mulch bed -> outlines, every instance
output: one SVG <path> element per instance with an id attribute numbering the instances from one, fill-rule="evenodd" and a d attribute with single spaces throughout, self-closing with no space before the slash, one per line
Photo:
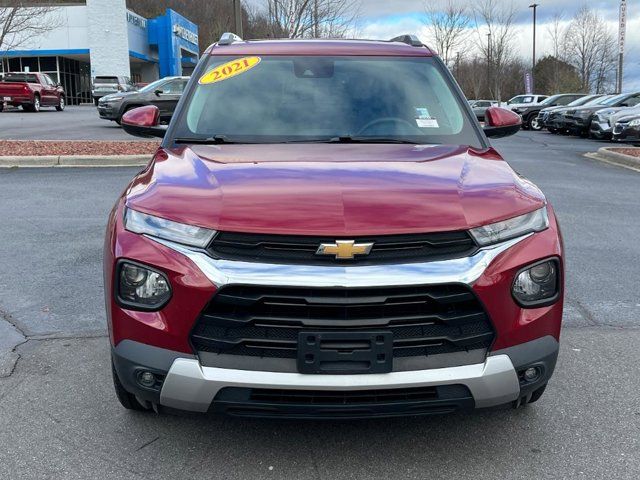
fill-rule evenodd
<path id="1" fill-rule="evenodd" d="M 98 156 L 111 155 L 143 155 L 155 153 L 160 142 L 152 141 L 32 141 L 24 141 L 0 140 L 0 156 L 39 156 L 94 155 Z"/>
<path id="2" fill-rule="evenodd" d="M 628 155 L 640 158 L 640 148 L 617 148 L 613 149 L 609 149 L 615 153 L 619 153 Z"/>

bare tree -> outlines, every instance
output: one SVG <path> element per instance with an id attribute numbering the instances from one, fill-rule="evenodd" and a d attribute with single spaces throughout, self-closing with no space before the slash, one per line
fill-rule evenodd
<path id="1" fill-rule="evenodd" d="M 359 13 L 359 3 L 347 0 L 267 0 L 267 18 L 274 31 L 272 36 L 284 36 L 290 38 L 340 38 L 346 36 L 355 26 Z"/>
<path id="2" fill-rule="evenodd" d="M 23 6 L 26 2 L 18 0 L 8 0 L 0 3 L 0 56 L 3 51 L 12 50 L 27 44 L 35 37 L 40 36 L 49 31 L 58 27 L 60 23 L 60 20 L 55 13 L 58 9 L 53 6 Z"/>
<path id="3" fill-rule="evenodd" d="M 514 25 L 516 14 L 516 9 L 513 2 L 504 2 L 497 0 L 477 0 L 474 4 L 473 8 L 477 37 L 477 46 L 488 64 L 489 90 L 491 96 L 501 102 L 506 79 L 505 72 L 506 66 L 515 59 L 515 43 L 514 38 L 515 30 Z"/>
<path id="4" fill-rule="evenodd" d="M 425 5 L 426 14 L 425 21 L 428 31 L 428 39 L 438 52 L 443 60 L 448 66 L 453 59 L 455 54 L 459 47 L 467 41 L 469 36 L 469 28 L 471 20 L 467 6 L 463 4 L 458 0 L 442 0 L 438 2 L 427 1 Z"/>
<path id="5" fill-rule="evenodd" d="M 607 26 L 606 22 L 594 11 L 585 5 L 576 14 L 570 23 L 564 36 L 564 43 L 565 55 L 568 62 L 575 66 L 580 77 L 582 90 L 586 92 L 604 93 L 611 80 L 612 75 L 615 71 L 615 40 L 614 36 Z"/>

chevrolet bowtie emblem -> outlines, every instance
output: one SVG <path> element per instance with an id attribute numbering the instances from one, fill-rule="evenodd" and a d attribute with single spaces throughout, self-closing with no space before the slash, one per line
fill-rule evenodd
<path id="1" fill-rule="evenodd" d="M 332 255 L 341 260 L 354 259 L 356 255 L 369 255 L 374 244 L 372 243 L 356 243 L 352 240 L 339 240 L 334 244 L 321 244 L 316 253 L 318 255 Z"/>

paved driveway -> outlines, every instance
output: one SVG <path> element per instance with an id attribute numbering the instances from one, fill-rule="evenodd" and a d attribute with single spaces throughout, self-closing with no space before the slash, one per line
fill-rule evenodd
<path id="1" fill-rule="evenodd" d="M 514 137 L 494 142 L 515 168 L 539 184 L 554 203 L 562 225 L 567 249 L 567 304 L 558 369 L 543 399 L 521 411 L 502 409 L 428 418 L 346 422 L 290 422 L 160 416 L 123 411 L 112 392 L 101 286 L 101 248 L 106 214 L 135 169 L 40 169 L 0 170 L 0 378 L 0 445 L 0 478 L 196 478 L 459 479 L 640 479 L 640 398 L 637 393 L 640 376 L 640 304 L 638 282 L 640 219 L 637 199 L 640 173 L 582 158 L 581 153 L 597 149 L 599 143 L 524 131 Z M 24 341 L 10 357 L 5 347 Z"/>
<path id="2" fill-rule="evenodd" d="M 21 109 L 13 108 L 0 112 L 0 139 L 23 140 L 136 140 L 136 138 L 126 134 L 115 122 L 100 119 L 95 106 L 68 106 L 64 112 L 58 112 L 53 108 L 44 107 L 42 111 L 38 113 L 25 112 Z"/>

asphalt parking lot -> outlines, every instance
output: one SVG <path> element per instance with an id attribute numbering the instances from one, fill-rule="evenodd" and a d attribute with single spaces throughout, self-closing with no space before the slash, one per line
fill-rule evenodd
<path id="1" fill-rule="evenodd" d="M 38 113 L 26 112 L 19 108 L 8 108 L 0 113 L 0 139 L 7 140 L 122 140 L 132 141 L 137 139 L 128 135 L 114 122 L 101 119 L 94 105 L 84 105 L 80 106 L 69 106 L 62 112 L 58 112 L 53 108 L 45 107 Z"/>
<path id="2" fill-rule="evenodd" d="M 187 418 L 126 412 L 117 402 L 112 391 L 102 292 L 101 253 L 106 217 L 111 205 L 137 169 L 0 169 L 0 439 L 0 479 L 55 478 L 297 478 L 332 479 L 352 478 L 569 479 L 640 479 L 640 398 L 637 393 L 640 375 L 640 303 L 638 283 L 640 216 L 637 199 L 640 173 L 584 158 L 583 153 L 597 150 L 603 143 L 536 132 L 521 132 L 514 137 L 493 142 L 517 171 L 535 181 L 547 194 L 560 219 L 567 251 L 566 307 L 559 365 L 543 399 L 522 410 L 500 409 L 437 417 L 349 422 L 299 422 L 257 421 L 212 417 Z M 12 113 L 2 112 L 0 123 Z"/>

